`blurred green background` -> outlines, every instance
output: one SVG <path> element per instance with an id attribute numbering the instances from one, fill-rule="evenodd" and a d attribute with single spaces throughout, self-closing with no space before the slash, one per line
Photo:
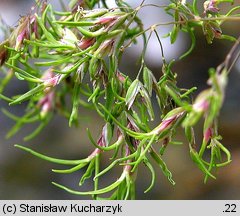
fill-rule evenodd
<path id="1" fill-rule="evenodd" d="M 79 159 L 87 157 L 93 148 L 86 136 L 85 128 L 89 127 L 94 133 L 96 138 L 101 131 L 102 121 L 95 112 L 84 109 L 80 109 L 80 123 L 79 128 L 68 128 L 68 121 L 56 115 L 53 120 L 38 137 L 26 143 L 21 139 L 32 130 L 34 125 L 27 126 L 14 137 L 6 141 L 5 135 L 14 123 L 0 112 L 0 199 L 88 199 L 92 197 L 81 197 L 69 194 L 51 185 L 51 180 L 78 190 L 90 190 L 92 186 L 90 179 L 81 189 L 76 186 L 83 171 L 68 175 L 55 174 L 51 172 L 51 168 L 59 168 L 58 166 L 38 159 L 13 147 L 16 143 L 25 145 L 50 156 L 67 159 Z M 238 63 L 230 74 L 225 103 L 220 116 L 220 133 L 223 137 L 223 144 L 231 150 L 233 160 L 231 164 L 217 171 L 217 180 L 210 180 L 207 184 L 203 183 L 204 176 L 190 159 L 187 142 L 179 134 L 179 139 L 185 142 L 180 146 L 169 146 L 164 156 L 169 168 L 172 172 L 176 185 L 172 186 L 161 172 L 157 172 L 157 181 L 153 189 L 147 194 L 142 193 L 150 183 L 150 175 L 144 165 L 139 170 L 137 184 L 137 199 L 240 199 L 240 173 L 239 169 L 240 163 L 240 84 L 240 63 Z M 232 44 L 227 41 L 215 40 L 212 45 L 208 45 L 200 29 L 196 47 L 191 55 L 183 60 L 176 63 L 173 68 L 178 74 L 179 86 L 184 87 L 197 86 L 199 91 L 207 87 L 208 68 L 215 67 L 223 61 Z M 29 13 L 31 8 L 34 4 L 34 0 L 0 0 L 0 14 L 11 27 L 15 27 L 20 16 Z M 128 49 L 120 69 L 131 77 L 135 77 L 138 66 L 137 62 L 142 46 L 139 44 Z M 175 45 L 171 46 L 168 39 L 163 39 L 164 49 L 167 60 L 176 59 L 189 47 L 189 39 L 187 35 L 181 34 Z M 157 41 L 154 37 L 150 42 L 146 58 L 147 63 L 157 77 L 161 75 L 161 57 L 159 47 L 155 45 Z M 146 28 L 155 23 L 169 21 L 171 17 L 166 16 L 162 10 L 158 8 L 145 9 L 141 10 L 140 15 L 143 19 Z M 26 91 L 24 84 L 18 81 L 12 82 L 5 92 L 8 96 Z M 239 21 L 224 24 L 224 32 L 238 36 L 240 31 Z M 23 113 L 24 105 L 10 107 L 4 102 L 0 100 L 0 106 L 7 108 L 12 112 L 19 115 Z M 105 176 L 100 182 L 105 186 L 118 177 L 118 169 L 114 172 Z M 158 29 L 161 36 L 167 33 L 171 26 Z M 200 126 L 196 132 L 200 142 L 202 134 Z M 108 166 L 108 154 L 103 162 L 102 167 Z M 140 1 L 129 1 L 134 6 L 139 5 Z M 52 3 L 59 7 L 58 0 L 51 0 Z M 147 0 L 146 3 L 157 3 L 160 1 Z M 161 4 L 168 3 L 168 1 L 161 1 Z M 199 1 L 200 6 L 205 1 Z M 0 34 L 1 41 L 4 38 Z"/>

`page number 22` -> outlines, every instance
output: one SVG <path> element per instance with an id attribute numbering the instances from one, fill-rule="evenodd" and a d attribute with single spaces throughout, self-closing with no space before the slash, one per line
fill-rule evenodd
<path id="1" fill-rule="evenodd" d="M 237 208 L 236 204 L 225 204 L 226 209 L 222 212 L 236 212 L 236 206 Z"/>

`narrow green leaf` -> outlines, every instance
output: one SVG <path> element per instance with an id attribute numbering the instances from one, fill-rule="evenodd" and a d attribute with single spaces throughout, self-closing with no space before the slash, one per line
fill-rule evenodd
<path id="1" fill-rule="evenodd" d="M 119 161 L 118 159 L 114 161 L 107 167 L 96 175 L 95 174 L 94 180 L 98 178 L 103 175 L 109 171 L 115 166 L 119 163 L 120 159 Z"/>
<path id="2" fill-rule="evenodd" d="M 232 42 L 236 42 L 237 40 L 234 36 L 226 35 L 222 34 L 220 38 L 221 39 L 228 40 Z"/>
<path id="3" fill-rule="evenodd" d="M 175 24 L 172 31 L 171 30 L 170 39 L 171 44 L 174 44 L 176 42 L 179 31 L 179 29 L 178 25 Z"/>
<path id="4" fill-rule="evenodd" d="M 89 162 L 87 161 L 88 162 L 84 162 L 80 163 L 72 168 L 63 170 L 59 170 L 53 169 L 51 170 L 56 173 L 69 174 L 77 171 L 86 166 Z"/>
<path id="5" fill-rule="evenodd" d="M 137 79 L 135 80 L 134 80 L 128 89 L 126 95 L 125 101 L 128 106 L 128 109 L 130 109 L 134 102 L 136 97 L 139 92 L 142 85 L 142 83 Z"/>
<path id="6" fill-rule="evenodd" d="M 188 126 L 186 127 L 185 128 L 185 135 L 189 143 L 190 144 L 194 144 L 195 140 L 194 131 L 192 127 Z"/>
<path id="7" fill-rule="evenodd" d="M 189 50 L 179 57 L 180 61 L 181 60 L 189 55 L 193 50 L 196 44 L 196 39 L 194 31 L 194 28 L 188 27 L 187 30 L 191 39 L 191 45 L 189 49 Z"/>
<path id="8" fill-rule="evenodd" d="M 46 37 L 48 41 L 54 44 L 58 43 L 57 42 L 53 36 L 46 28 L 44 25 L 44 23 L 42 19 L 43 18 L 41 18 L 37 16 L 37 20 L 39 25 L 43 31 L 43 32 Z"/>
<path id="9" fill-rule="evenodd" d="M 83 28 L 78 26 L 79 27 L 77 27 L 82 34 L 87 37 L 97 37 L 103 34 L 104 32 L 105 34 L 105 28 L 102 28 L 94 32 L 92 32 Z"/>
<path id="10" fill-rule="evenodd" d="M 198 8 L 198 1 L 197 0 L 193 0 L 193 4 L 192 2 L 193 6 L 193 11 L 195 15 L 199 15 Z"/>
<path id="11" fill-rule="evenodd" d="M 151 182 L 150 186 L 143 192 L 145 193 L 149 192 L 153 187 L 156 180 L 156 174 L 154 169 L 151 163 L 147 160 L 144 161 L 144 162 L 149 169 L 151 173 Z"/>
<path id="12" fill-rule="evenodd" d="M 13 102 L 13 99 L 9 98 L 8 97 L 1 94 L 0 95 L 0 99 L 4 100 L 8 102 Z"/>
<path id="13" fill-rule="evenodd" d="M 54 182 L 52 182 L 52 184 L 72 194 L 79 195 L 92 195 L 103 194 L 111 191 L 118 187 L 124 180 L 125 178 L 125 174 L 124 172 L 118 180 L 117 180 L 112 184 L 104 188 L 98 190 L 82 192 L 73 190 L 62 185 L 58 184 Z"/>
<path id="14" fill-rule="evenodd" d="M 76 27 L 81 26 L 92 26 L 97 22 L 93 21 L 80 21 L 76 22 L 68 21 L 55 21 L 54 23 L 60 24 L 64 26 Z"/>
<path id="15" fill-rule="evenodd" d="M 113 136 L 113 130 L 111 125 L 108 121 L 104 126 L 102 132 L 103 137 L 106 143 L 106 146 L 109 146 Z"/>
<path id="16" fill-rule="evenodd" d="M 177 39 L 178 34 L 179 32 L 179 28 L 180 30 L 179 24 L 175 24 L 174 24 L 173 28 L 170 34 L 170 40 L 171 44 L 174 44 Z M 179 11 L 177 10 L 175 10 L 174 17 L 174 21 L 177 23 L 178 23 L 179 19 Z"/>
<path id="17" fill-rule="evenodd" d="M 147 145 L 141 153 L 137 160 L 136 161 L 135 163 L 134 161 L 134 165 L 131 171 L 132 172 L 134 172 L 137 168 L 140 163 L 144 158 L 146 154 L 154 142 L 156 137 L 156 135 L 153 135 L 149 141 Z"/>
<path id="18" fill-rule="evenodd" d="M 65 58 L 61 58 L 54 61 L 44 62 L 35 62 L 34 64 L 37 66 L 55 66 L 60 65 L 64 63 L 68 63 L 72 62 L 70 61 L 72 58 L 72 56 L 69 56 Z"/>
<path id="19" fill-rule="evenodd" d="M 113 92 L 113 90 L 111 84 L 112 83 L 107 83 L 107 85 L 105 89 L 105 93 L 106 97 L 105 107 L 109 110 L 111 110 L 114 104 L 115 100 L 115 96 Z M 107 112 L 105 115 L 106 119 L 108 119 L 107 116 Z"/>
<path id="20" fill-rule="evenodd" d="M 82 186 L 84 184 L 85 180 L 91 177 L 93 172 L 95 168 L 95 160 L 91 160 L 91 161 L 86 171 L 80 180 L 79 185 Z"/>
<path id="21" fill-rule="evenodd" d="M 142 86 L 141 85 L 140 92 L 140 93 L 143 99 L 143 103 L 145 104 L 149 115 L 152 122 L 154 119 L 154 111 L 152 105 L 151 99 L 149 94 L 147 90 Z"/>
<path id="22" fill-rule="evenodd" d="M 66 160 L 54 158 L 44 155 L 33 150 L 29 148 L 19 145 L 15 144 L 17 145 L 14 145 L 14 146 L 31 154 L 39 158 L 47 161 L 50 162 L 58 164 L 69 165 L 78 165 L 78 164 L 86 162 L 86 160 L 85 159 L 81 160 Z"/>
<path id="23" fill-rule="evenodd" d="M 196 163 L 200 170 L 202 171 L 207 175 L 213 178 L 214 179 L 216 179 L 216 177 L 211 174 L 206 167 L 202 161 L 202 160 L 199 156 L 197 152 L 193 149 L 190 149 L 190 155 L 194 163 Z"/>
<path id="24" fill-rule="evenodd" d="M 77 123 L 78 119 L 79 103 L 81 86 L 80 81 L 80 77 L 77 77 L 77 81 L 75 81 L 74 86 L 72 100 L 73 101 L 72 104 L 73 104 L 72 106 L 72 110 L 69 120 L 69 126 L 71 127 L 74 122 Z"/>
<path id="25" fill-rule="evenodd" d="M 151 70 L 150 70 L 145 66 L 143 70 L 143 77 L 144 85 L 148 92 L 151 97 L 152 95 L 152 93 L 153 83 L 157 84 L 155 83 L 157 83 L 156 79 L 153 74 Z"/>
<path id="26" fill-rule="evenodd" d="M 28 77 L 32 79 L 32 80 L 36 80 L 38 82 L 42 82 L 42 80 L 26 71 L 23 70 L 15 66 L 8 63 L 5 64 L 10 68 L 11 68 L 19 74 L 23 75 L 24 77 Z"/>
<path id="27" fill-rule="evenodd" d="M 13 101 L 9 103 L 9 105 L 13 105 L 21 103 L 26 100 L 27 100 L 33 96 L 34 95 L 40 93 L 42 93 L 45 88 L 46 88 L 44 84 L 43 83 L 39 85 L 32 89 L 26 93 L 20 96 L 16 99 Z"/>
<path id="28" fill-rule="evenodd" d="M 227 158 L 227 162 L 230 162 L 231 160 L 231 154 L 229 150 L 222 144 L 217 140 L 215 138 L 215 141 L 221 150 L 226 154 Z"/>
<path id="29" fill-rule="evenodd" d="M 172 178 L 172 174 L 168 168 L 166 164 L 158 154 L 152 149 L 151 148 L 150 154 L 155 161 L 160 167 L 165 176 L 168 178 L 169 182 L 173 185 L 175 185 L 175 183 L 173 179 Z"/>

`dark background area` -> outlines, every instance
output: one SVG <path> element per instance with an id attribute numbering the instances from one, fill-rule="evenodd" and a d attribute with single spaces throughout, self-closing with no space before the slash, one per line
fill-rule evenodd
<path id="1" fill-rule="evenodd" d="M 69 128 L 66 120 L 56 115 L 53 120 L 41 134 L 25 144 L 21 139 L 33 129 L 32 125 L 26 127 L 13 138 L 6 140 L 5 135 L 14 123 L 0 112 L 0 199 L 87 199 L 91 197 L 81 197 L 72 195 L 55 187 L 50 183 L 53 181 L 81 190 L 91 189 L 91 181 L 87 181 L 85 186 L 79 189 L 76 186 L 82 174 L 82 171 L 69 175 L 56 174 L 51 172 L 51 168 L 59 168 L 58 166 L 41 160 L 17 149 L 13 145 L 17 143 L 25 145 L 45 154 L 64 159 L 79 159 L 87 157 L 93 148 L 86 136 L 85 128 L 89 127 L 95 133 L 95 137 L 100 133 L 102 122 L 96 113 L 85 109 L 80 109 L 80 128 Z M 209 180 L 207 184 L 203 183 L 204 176 L 191 160 L 189 155 L 187 142 L 179 134 L 179 139 L 183 140 L 184 144 L 180 146 L 169 146 L 164 156 L 165 160 L 173 174 L 176 185 L 172 186 L 161 172 L 157 171 L 157 180 L 153 190 L 146 194 L 142 193 L 150 182 L 150 175 L 143 165 L 139 171 L 137 183 L 137 199 L 240 199 L 240 173 L 239 169 L 240 161 L 240 94 L 240 64 L 239 62 L 230 74 L 225 102 L 219 118 L 220 133 L 223 137 L 223 143 L 232 152 L 232 164 L 218 170 L 217 175 L 217 180 Z M 187 87 L 197 86 L 199 91 L 207 87 L 208 69 L 216 66 L 222 62 L 231 47 L 232 42 L 216 40 L 212 45 L 208 45 L 200 29 L 196 46 L 192 54 L 188 57 L 181 61 L 177 61 L 173 68 L 178 74 L 178 86 Z M 34 3 L 34 0 L 0 0 L 0 14 L 10 26 L 15 27 L 20 16 L 27 14 Z M 125 55 L 121 69 L 131 77 L 135 76 L 138 67 L 136 63 L 142 48 L 141 43 L 128 49 Z M 168 60 L 173 58 L 177 59 L 189 46 L 189 38 L 182 33 L 176 44 L 170 46 L 169 39 L 163 39 L 164 50 Z M 161 73 L 161 57 L 159 47 L 155 45 L 157 41 L 154 37 L 150 42 L 146 58 L 148 65 L 158 78 Z M 144 21 L 145 27 L 155 23 L 171 20 L 171 17 L 166 16 L 162 9 L 143 9 L 140 14 Z M 224 33 L 238 36 L 240 28 L 239 21 L 224 24 Z M 18 81 L 12 83 L 5 92 L 9 96 L 25 90 L 25 85 Z M 23 113 L 24 105 L 10 107 L 4 102 L 0 100 L 0 105 L 19 115 Z M 111 183 L 118 176 L 117 172 L 106 175 L 100 182 L 104 185 Z M 169 31 L 170 27 L 159 28 L 159 33 L 161 37 Z M 197 137 L 201 140 L 202 132 L 199 126 Z M 130 1 L 134 5 L 138 5 L 140 1 Z M 107 160 L 104 160 L 102 167 L 107 166 Z M 157 2 L 153 0 L 148 2 Z"/>

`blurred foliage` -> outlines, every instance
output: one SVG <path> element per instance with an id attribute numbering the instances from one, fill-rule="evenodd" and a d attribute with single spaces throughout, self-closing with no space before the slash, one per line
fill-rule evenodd
<path id="1" fill-rule="evenodd" d="M 87 132 L 91 143 L 95 146 L 95 150 L 84 159 L 76 160 L 65 160 L 47 156 L 20 145 L 15 146 L 40 158 L 55 163 L 72 167 L 68 169 L 54 169 L 53 172 L 66 174 L 73 173 L 83 168 L 87 167 L 79 182 L 80 187 L 87 178 L 93 177 L 94 187 L 92 191 L 81 192 L 53 182 L 57 186 L 75 195 L 91 195 L 95 199 L 106 199 L 101 196 L 113 191 L 108 199 L 134 199 L 137 174 L 140 164 L 144 164 L 150 171 L 152 180 L 150 185 L 144 192 L 151 190 L 156 180 L 156 175 L 153 163 L 157 164 L 170 183 L 175 184 L 172 175 L 163 158 L 166 148 L 170 145 L 178 145 L 182 143 L 175 138 L 180 127 L 184 128 L 186 138 L 189 144 L 189 150 L 192 160 L 205 175 L 205 183 L 209 177 L 214 178 L 213 169 L 225 166 L 231 162 L 231 155 L 229 151 L 221 142 L 222 137 L 218 134 L 218 118 L 225 96 L 225 92 L 229 73 L 239 57 L 238 46 L 240 41 L 232 36 L 223 34 L 222 24 L 226 21 L 239 20 L 239 14 L 235 13 L 240 7 L 232 5 L 229 11 L 222 15 L 218 5 L 222 3 L 234 3 L 230 0 L 219 0 L 205 1 L 203 5 L 203 12 L 201 16 L 196 1 L 189 3 L 182 1 L 172 1 L 167 5 L 146 4 L 144 0 L 137 8 L 133 8 L 123 1 L 115 1 L 117 8 L 108 8 L 106 1 L 72 0 L 68 6 L 64 6 L 62 11 L 56 11 L 45 1 L 37 1 L 36 6 L 32 8 L 32 13 L 21 18 L 17 28 L 6 31 L 6 39 L 0 45 L 0 57 L 1 69 L 5 76 L 1 81 L 0 98 L 6 101 L 11 105 L 16 105 L 28 101 L 25 114 L 20 118 L 3 108 L 3 113 L 16 122 L 7 135 L 8 138 L 16 134 L 24 125 L 39 122 L 39 126 L 30 134 L 25 137 L 25 141 L 32 139 L 50 122 L 55 112 L 69 120 L 69 126 L 78 125 L 79 115 L 79 107 L 95 110 L 104 121 L 101 133 L 96 141 L 88 128 Z M 208 71 L 210 76 L 208 82 L 209 88 L 199 93 L 195 100 L 192 100 L 192 94 L 197 87 L 181 88 L 177 85 L 177 74 L 171 69 L 176 61 L 166 62 L 161 40 L 156 29 L 163 25 L 173 25 L 172 30 L 165 36 L 170 38 L 171 43 L 175 43 L 180 31 L 188 33 L 191 39 L 191 45 L 188 51 L 179 58 L 182 59 L 191 54 L 196 44 L 196 30 L 201 28 L 208 44 L 213 43 L 214 39 L 225 39 L 235 42 L 227 57 L 216 69 L 212 68 Z M 118 68 L 122 63 L 121 58 L 124 52 L 141 35 L 144 45 L 139 61 L 139 68 L 136 79 L 132 80 Z M 162 76 L 157 80 L 145 61 L 145 55 L 148 44 L 154 34 L 157 39 L 162 55 L 163 65 L 161 70 Z M 154 7 L 161 8 L 174 19 L 170 22 L 154 24 L 148 28 L 144 28 L 141 19 L 137 16 L 139 11 L 145 7 Z M 3 95 L 4 89 L 14 77 L 21 81 L 27 81 L 30 90 L 23 94 L 10 97 Z M 99 178 L 117 166 L 123 167 L 119 178 L 110 185 L 99 189 Z M 194 128 L 202 118 L 204 122 L 202 143 L 199 147 L 196 143 Z M 155 120 L 155 113 L 152 102 L 155 95 L 161 115 L 161 120 L 153 129 L 150 122 Z M 106 152 L 113 152 L 110 164 L 105 169 L 100 170 L 101 157 L 105 157 Z M 67 100 L 70 96 L 72 104 L 70 109 Z M 205 159 L 205 154 L 210 154 L 210 160 Z M 8 29 L 3 22 L 2 29 Z M 161 147 L 157 146 L 159 142 L 163 143 Z"/>

